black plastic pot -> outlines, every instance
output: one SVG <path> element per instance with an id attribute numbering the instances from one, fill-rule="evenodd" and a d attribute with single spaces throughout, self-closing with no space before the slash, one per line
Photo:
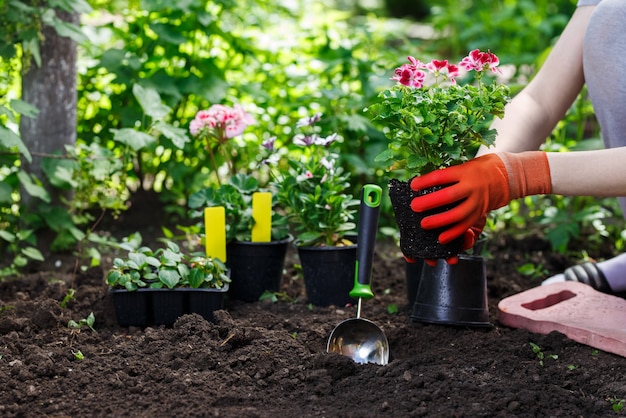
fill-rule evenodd
<path id="1" fill-rule="evenodd" d="M 229 284 L 225 285 L 226 290 L 220 289 L 180 289 L 181 291 L 185 291 L 187 294 L 187 311 L 190 313 L 196 313 L 200 315 L 205 319 L 215 323 L 214 312 L 223 309 L 224 303 L 224 298 L 228 291 Z"/>
<path id="2" fill-rule="evenodd" d="M 422 259 L 419 259 L 414 262 L 416 263 L 410 263 L 404 260 L 405 266 L 406 286 L 406 290 L 407 300 L 410 307 L 414 304 L 422 273 L 424 262 Z"/>
<path id="3" fill-rule="evenodd" d="M 250 302 L 257 301 L 265 291 L 278 292 L 281 288 L 283 272 L 288 245 L 294 238 L 290 236 L 282 240 L 267 242 L 247 242 L 237 241 L 227 244 L 227 264 L 231 272 L 231 278 L 229 298 Z"/>
<path id="4" fill-rule="evenodd" d="M 481 256 L 460 255 L 458 264 L 450 265 L 443 260 L 438 260 L 436 265 L 432 267 L 424 263 L 422 275 L 416 296 L 411 317 L 414 321 L 421 322 L 452 325 L 481 327 L 493 325 L 489 322 L 485 261 Z"/>
<path id="5" fill-rule="evenodd" d="M 186 292 L 182 291 L 183 289 L 155 289 L 150 293 L 152 300 L 152 318 L 155 325 L 172 325 L 177 319 L 188 311 L 186 308 L 187 303 Z"/>
<path id="6" fill-rule="evenodd" d="M 423 218 L 436 213 L 450 209 L 452 207 L 443 207 L 419 213 L 413 211 L 410 205 L 413 198 L 436 190 L 423 190 L 416 192 L 410 189 L 410 182 L 391 179 L 388 185 L 390 198 L 394 212 L 395 218 L 400 234 L 400 248 L 403 254 L 413 259 L 428 259 L 447 258 L 461 253 L 463 249 L 463 236 L 444 246 L 438 242 L 438 237 L 444 229 L 423 230 L 420 225 Z"/>
<path id="7" fill-rule="evenodd" d="M 134 326 L 146 326 L 151 320 L 151 301 L 149 289 L 140 289 L 131 292 L 124 289 L 114 289 L 109 291 L 112 295 L 118 324 L 123 327 Z"/>
<path id="8" fill-rule="evenodd" d="M 301 264 L 308 302 L 317 306 L 343 306 L 357 302 L 348 295 L 354 285 L 357 244 L 348 246 L 326 247 L 318 247 L 298 246 L 297 250 Z"/>
<path id="9" fill-rule="evenodd" d="M 129 291 L 121 289 L 109 290 L 113 298 L 117 320 L 119 325 L 124 327 L 131 326 L 143 327 L 153 325 L 172 325 L 182 314 L 196 313 L 210 321 L 214 321 L 213 312 L 223 308 L 224 297 L 228 290 L 228 284 L 221 289 L 195 289 L 187 288 L 165 289 L 139 289 L 135 291 Z"/>

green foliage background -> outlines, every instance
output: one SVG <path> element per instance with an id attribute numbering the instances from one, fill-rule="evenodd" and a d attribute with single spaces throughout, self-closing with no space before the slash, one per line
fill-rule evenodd
<path id="1" fill-rule="evenodd" d="M 216 1 L 189 0 L 80 1 L 41 0 L 36 6 L 13 0 L 0 0 L 0 10 L 9 17 L 2 21 L 0 52 L 0 152 L 0 186 L 0 250 L 15 255 L 35 246 L 34 231 L 48 227 L 41 223 L 41 214 L 31 213 L 21 206 L 20 155 L 26 155 L 15 136 L 18 119 L 28 111 L 20 102 L 20 76 L 33 54 L 36 60 L 42 24 L 61 26 L 59 22 L 43 18 L 52 7 L 81 12 L 81 29 L 62 28 L 79 43 L 78 116 L 78 145 L 63 152 L 72 163 L 48 170 L 54 186 L 77 191 L 76 198 L 60 210 L 70 214 L 69 223 L 56 232 L 66 238 L 55 242 L 58 248 L 71 248 L 90 234 L 94 209 L 119 212 L 138 189 L 155 190 L 174 221 L 188 222 L 188 196 L 216 183 L 201 143 L 188 137 L 187 127 L 196 112 L 213 104 L 242 104 L 258 121 L 238 139 L 234 160 L 240 172 L 254 171 L 259 163 L 258 146 L 262 140 L 276 134 L 279 143 L 287 146 L 296 119 L 318 112 L 323 113 L 323 131 L 340 133 L 342 165 L 352 174 L 353 192 L 357 197 L 363 184 L 371 182 L 385 186 L 389 176 L 373 159 L 387 144 L 379 126 L 373 125 L 363 111 L 381 88 L 389 85 L 391 73 L 410 54 L 425 60 L 436 58 L 461 59 L 471 48 L 491 49 L 511 68 L 509 85 L 516 93 L 534 74 L 575 8 L 575 0 L 424 0 L 419 3 L 420 19 L 390 17 L 385 2 L 268 0 Z M 577 241 L 586 240 L 590 251 L 609 242 L 619 251 L 625 238 L 623 221 L 614 199 L 543 197 L 526 198 L 500 210 L 488 226 L 493 233 L 540 233 L 550 240 L 555 250 L 566 253 Z M 590 104 L 583 94 L 548 141 L 548 149 L 563 151 L 583 146 L 599 147 L 599 134 Z M 396 234 L 390 206 L 386 198 L 381 221 L 383 233 Z M 416 2 L 396 1 L 395 9 L 406 10 Z M 26 262 L 24 258 L 4 272 L 11 273 Z M 268 177 L 259 171 L 259 181 L 266 182 Z M 32 190 L 36 194 L 40 183 L 35 179 Z M 44 206 L 47 215 L 59 210 Z"/>

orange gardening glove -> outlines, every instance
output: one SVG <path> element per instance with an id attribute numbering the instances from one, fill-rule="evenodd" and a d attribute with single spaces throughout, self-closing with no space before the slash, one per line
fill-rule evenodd
<path id="1" fill-rule="evenodd" d="M 439 243 L 446 244 L 463 235 L 468 244 L 468 231 L 473 227 L 481 231 L 488 212 L 506 205 L 512 200 L 529 195 L 551 193 L 552 187 L 548 161 L 545 151 L 530 151 L 519 153 L 502 152 L 484 155 L 463 164 L 432 172 L 413 179 L 410 186 L 415 191 L 437 186 L 448 186 L 434 192 L 414 198 L 411 203 L 412 211 L 421 212 L 458 202 L 458 204 L 448 211 L 426 217 L 422 220 L 421 225 L 425 230 L 443 227 L 448 228 L 439 235 Z"/>

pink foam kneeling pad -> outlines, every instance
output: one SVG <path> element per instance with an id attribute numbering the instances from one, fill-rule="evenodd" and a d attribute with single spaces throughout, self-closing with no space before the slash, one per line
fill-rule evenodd
<path id="1" fill-rule="evenodd" d="M 557 331 L 578 342 L 608 352 L 626 357 L 626 299 L 602 293 L 585 284 L 577 282 L 562 282 L 543 286 L 539 286 L 501 300 L 498 305 L 499 313 L 499 322 L 509 327 L 526 329 L 534 333 L 546 334 Z"/>

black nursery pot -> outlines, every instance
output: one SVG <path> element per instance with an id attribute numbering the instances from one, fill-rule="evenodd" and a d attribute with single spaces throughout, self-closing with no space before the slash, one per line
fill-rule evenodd
<path id="1" fill-rule="evenodd" d="M 328 247 L 311 247 L 303 246 L 297 247 L 306 289 L 307 298 L 310 303 L 317 306 L 343 306 L 357 302 L 348 295 L 354 286 L 355 268 L 357 249 L 357 244 L 348 246 Z"/>
<path id="2" fill-rule="evenodd" d="M 230 298 L 248 302 L 258 301 L 261 295 L 266 291 L 278 292 L 281 288 L 283 272 L 288 245 L 294 238 L 290 236 L 284 239 L 268 242 L 251 242 L 235 241 L 228 244 L 226 250 L 227 264 L 231 272 L 231 280 L 229 294 Z"/>
<path id="3" fill-rule="evenodd" d="M 428 259 L 447 258 L 461 253 L 463 249 L 463 237 L 456 239 L 449 244 L 443 245 L 438 242 L 438 237 L 444 229 L 423 230 L 420 225 L 423 218 L 449 209 L 454 206 L 438 208 L 419 213 L 413 211 L 410 205 L 413 198 L 426 194 L 437 189 L 416 191 L 411 190 L 409 182 L 391 179 L 388 185 L 389 194 L 395 217 L 400 233 L 400 249 L 404 255 L 414 259 Z"/>
<path id="4" fill-rule="evenodd" d="M 131 292 L 124 289 L 112 289 L 110 292 L 112 296 L 118 324 L 123 327 L 134 326 L 145 326 L 150 322 L 149 318 L 151 302 L 150 297 L 150 289 L 140 289 Z"/>
<path id="5" fill-rule="evenodd" d="M 410 263 L 404 260 L 405 265 L 406 287 L 406 293 L 409 306 L 413 305 L 415 301 L 417 290 L 418 290 L 424 264 L 426 263 L 421 259 L 417 259 L 414 263 Z"/>
<path id="6" fill-rule="evenodd" d="M 155 325 L 172 325 L 178 317 L 182 316 L 186 311 L 186 293 L 177 289 L 155 289 L 151 292 L 152 302 L 152 317 Z"/>
<path id="7" fill-rule="evenodd" d="M 139 289 L 135 291 L 128 291 L 124 289 L 116 289 L 110 290 L 112 295 L 118 324 L 124 327 L 132 326 L 143 327 L 153 325 L 163 325 L 170 326 L 183 314 L 197 313 L 207 320 L 214 321 L 213 311 L 223 309 L 224 297 L 229 288 L 227 283 L 222 289 L 206 288 L 197 289 L 187 288 L 165 289 Z"/>
<path id="8" fill-rule="evenodd" d="M 459 255 L 458 264 L 452 265 L 447 264 L 445 260 L 437 260 L 436 266 L 432 267 L 424 263 L 422 274 L 415 300 L 411 317 L 414 321 L 419 322 L 464 326 L 483 327 L 490 327 L 488 306 L 485 261 L 481 256 Z"/>

